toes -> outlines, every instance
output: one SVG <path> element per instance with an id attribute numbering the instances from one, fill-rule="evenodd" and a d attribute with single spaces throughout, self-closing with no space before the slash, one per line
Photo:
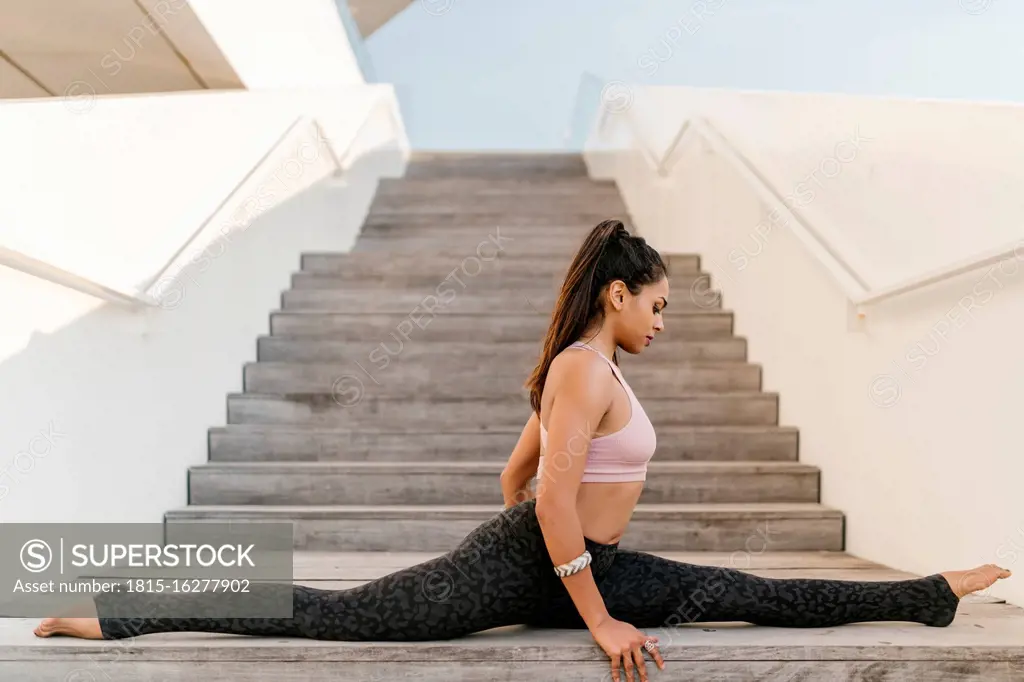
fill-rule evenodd
<path id="1" fill-rule="evenodd" d="M 34 633 L 40 637 L 49 637 L 56 633 L 58 629 L 58 623 L 57 619 L 48 618 L 41 621 L 39 625 L 35 628 Z"/>

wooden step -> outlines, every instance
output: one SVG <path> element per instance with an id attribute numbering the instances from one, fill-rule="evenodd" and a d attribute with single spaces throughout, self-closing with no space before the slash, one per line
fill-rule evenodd
<path id="1" fill-rule="evenodd" d="M 562 232 L 546 234 L 542 237 L 516 236 L 498 243 L 484 232 L 461 230 L 449 230 L 439 235 L 412 233 L 396 233 L 392 236 L 363 232 L 352 245 L 352 253 L 391 251 L 398 253 L 415 252 L 428 257 L 436 250 L 448 251 L 454 249 L 462 252 L 463 258 L 478 257 L 482 260 L 493 258 L 500 248 L 505 254 L 523 258 L 532 258 L 538 256 L 560 256 L 567 265 L 583 243 L 584 236 Z"/>
<path id="2" fill-rule="evenodd" d="M 395 238 L 405 238 L 413 236 L 432 237 L 439 239 L 458 238 L 477 238 L 501 246 L 507 243 L 529 240 L 562 239 L 581 243 L 594 227 L 585 225 L 560 225 L 555 222 L 541 225 L 504 225 L 499 222 L 493 224 L 476 226 L 459 223 L 446 223 L 438 220 L 433 224 L 406 224 L 399 216 L 391 222 L 376 221 L 372 224 L 368 224 L 360 233 L 360 237 Z"/>
<path id="3" fill-rule="evenodd" d="M 592 191 L 573 193 L 546 193 L 534 192 L 528 190 L 499 193 L 443 193 L 431 195 L 396 193 L 378 193 L 373 199 L 369 210 L 374 216 L 414 214 L 418 215 L 460 213 L 466 211 L 482 213 L 536 214 L 548 217 L 563 215 L 595 215 L 595 225 L 605 215 L 612 216 L 626 214 L 626 208 L 621 196 L 615 191 Z"/>
<path id="4" fill-rule="evenodd" d="M 363 230 L 370 229 L 378 225 L 392 225 L 396 223 L 427 226 L 440 224 L 490 228 L 497 226 L 513 226 L 562 227 L 579 228 L 584 231 L 591 229 L 604 220 L 612 219 L 621 220 L 633 234 L 642 236 L 639 231 L 632 227 L 632 222 L 628 213 L 622 210 L 613 213 L 586 211 L 569 213 L 563 212 L 556 214 L 509 210 L 480 210 L 470 207 L 465 209 L 452 212 L 369 212 L 364 221 Z"/>
<path id="5" fill-rule="evenodd" d="M 578 153 L 472 153 L 444 152 L 440 153 L 416 152 L 410 158 L 403 178 L 408 180 L 449 178 L 494 179 L 546 180 L 556 178 L 589 178 L 586 166 Z"/>
<path id="6" fill-rule="evenodd" d="M 244 367 L 243 391 L 252 393 L 301 394 L 323 394 L 344 393 L 351 389 L 354 375 L 364 385 L 366 396 L 407 396 L 494 397 L 516 393 L 520 390 L 536 362 L 511 362 L 509 357 L 493 354 L 489 364 L 478 364 L 459 354 L 438 355 L 435 362 L 411 361 L 398 354 L 391 356 L 378 349 L 377 353 L 363 356 L 361 363 L 268 362 L 247 363 Z M 682 390 L 690 392 L 717 392 L 758 391 L 761 387 L 760 366 L 739 362 L 709 362 L 675 363 L 663 367 L 650 362 L 631 366 L 625 376 L 640 400 L 672 397 Z"/>
<path id="7" fill-rule="evenodd" d="M 525 394 L 500 397 L 449 398 L 444 396 L 422 398 L 378 397 L 353 373 L 338 382 L 338 388 L 333 395 L 313 394 L 270 395 L 251 394 L 229 394 L 228 399 L 228 424 L 287 424 L 339 428 L 379 428 L 384 425 L 406 432 L 412 431 L 453 429 L 486 431 L 492 429 L 522 428 L 531 412 Z M 644 402 L 644 409 L 656 429 L 666 426 L 715 425 L 776 425 L 778 416 L 778 396 L 773 393 L 724 393 L 678 394 L 672 398 L 649 399 Z"/>
<path id="8" fill-rule="evenodd" d="M 518 253 L 518 245 L 528 242 L 581 245 L 592 227 L 583 225 L 564 226 L 556 223 L 539 225 L 505 225 L 497 221 L 491 224 L 478 226 L 447 223 L 438 220 L 433 224 L 407 224 L 397 217 L 393 222 L 384 223 L 379 221 L 366 225 L 357 239 L 405 239 L 419 237 L 437 240 L 435 247 L 443 247 L 447 249 L 480 245 L 478 256 L 490 258 L 492 254 L 499 253 L 504 255 Z"/>
<path id="9" fill-rule="evenodd" d="M 238 424 L 209 429 L 209 456 L 211 461 L 372 461 L 378 462 L 451 460 L 456 461 L 507 461 L 518 440 L 522 426 L 501 431 L 467 432 L 454 429 L 441 433 L 434 431 L 403 433 L 360 428 L 338 429 Z M 656 461 L 795 461 L 798 453 L 798 431 L 791 426 L 677 426 L 658 429 Z"/>
<path id="10" fill-rule="evenodd" d="M 550 195 L 597 196 L 621 196 L 616 183 L 610 180 L 597 180 L 584 176 L 569 176 L 565 177 L 528 178 L 520 177 L 485 178 L 473 177 L 443 178 L 382 178 L 379 182 L 376 196 L 419 196 L 427 198 L 438 196 L 500 196 L 524 194 L 546 196 Z"/>
<path id="11" fill-rule="evenodd" d="M 402 272 L 374 271 L 363 268 L 337 275 L 306 272 L 293 273 L 291 280 L 292 290 L 403 291 L 414 291 L 423 295 L 451 290 L 460 295 L 472 292 L 501 290 L 521 292 L 531 296 L 560 291 L 565 277 L 565 271 L 545 276 L 527 267 L 517 269 L 490 267 L 479 263 L 464 268 L 458 266 L 425 272 L 406 271 Z M 692 288 L 701 293 L 711 290 L 711 277 L 707 273 L 691 272 L 672 272 L 668 277 L 670 302 L 688 298 Z"/>
<path id="12" fill-rule="evenodd" d="M 400 338 L 383 338 L 366 341 L 339 341 L 321 336 L 261 336 L 257 342 L 257 360 L 261 362 L 307 362 L 360 363 L 370 370 L 395 364 L 422 364 L 431 368 L 447 358 L 458 357 L 467 365 L 491 367 L 495 363 L 506 363 L 530 372 L 539 360 L 541 341 L 513 341 L 498 343 L 483 341 L 407 341 Z M 618 354 L 619 363 L 626 374 L 634 367 L 673 363 L 712 362 L 745 362 L 747 355 L 747 339 L 734 337 L 682 339 L 666 339 L 659 337 L 636 357 L 620 350 Z"/>
<path id="13" fill-rule="evenodd" d="M 587 630 L 536 629 L 521 625 L 496 628 L 455 640 L 424 642 L 354 642 L 229 636 L 203 633 L 168 633 L 110 642 L 63 638 L 40 639 L 31 634 L 39 619 L 0 618 L 0 680 L 88 682 L 103 680 L 135 680 L 153 682 L 287 680 L 336 681 L 342 668 L 346 679 L 380 682 L 391 680 L 490 682 L 494 680 L 552 679 L 552 665 L 558 666 L 557 679 L 578 682 L 610 679 L 608 661 Z M 928 628 L 913 624 L 879 623 L 830 628 L 785 629 L 738 624 L 687 623 L 643 630 L 656 636 L 667 666 L 664 672 L 647 665 L 651 680 L 709 680 L 796 679 L 812 682 L 870 679 L 983 682 L 1020 679 L 1024 664 L 1024 610 L 987 595 L 971 595 L 962 599 L 955 621 L 947 628 Z M 820 578 L 846 580 L 896 580 L 920 577 L 837 551 L 764 551 L 753 545 L 742 552 L 686 552 L 658 549 L 646 550 L 671 561 L 743 571 L 768 578 Z M 345 589 L 440 556 L 440 552 L 295 552 L 293 582 L 323 589 Z M 132 655 L 106 655 L 113 646 Z"/>
<path id="14" fill-rule="evenodd" d="M 295 548 L 308 550 L 385 551 L 400 547 L 407 551 L 448 551 L 471 531 L 501 511 L 503 505 L 499 502 L 492 505 L 269 506 L 206 506 L 194 505 L 170 511 L 164 517 L 169 522 L 291 522 L 295 524 Z M 813 503 L 748 503 L 744 504 L 638 504 L 620 546 L 625 549 L 648 550 L 668 547 L 699 551 L 751 551 L 752 542 L 758 551 L 842 550 L 843 515 L 838 511 Z"/>
<path id="15" fill-rule="evenodd" d="M 543 313 L 504 311 L 499 315 L 443 311 L 432 313 L 417 309 L 410 309 L 400 313 L 355 313 L 292 311 L 271 312 L 270 333 L 276 336 L 328 337 L 336 341 L 350 341 L 367 344 L 368 353 L 377 343 L 444 341 L 466 342 L 471 340 L 490 343 L 511 341 L 540 343 L 550 324 L 550 316 Z M 731 311 L 715 310 L 675 311 L 670 322 L 654 343 L 676 339 L 719 338 L 732 336 L 733 318 Z"/>
<path id="16" fill-rule="evenodd" d="M 751 550 L 741 558 L 729 552 L 671 550 L 672 549 L 650 550 L 653 555 L 677 562 L 734 569 L 761 575 L 780 575 L 793 573 L 808 574 L 815 573 L 823 578 L 830 572 L 841 573 L 854 571 L 870 575 L 887 574 L 900 574 L 901 578 L 914 576 L 844 552 L 823 550 L 774 552 Z M 439 555 L 434 552 L 388 551 L 377 552 L 303 551 L 293 552 L 293 579 L 299 581 L 340 579 L 349 580 L 371 580 L 403 568 L 417 565 Z M 984 603 L 995 603 L 1002 600 L 989 596 Z M 975 595 L 972 603 L 980 603 L 980 597 Z"/>
<path id="17" fill-rule="evenodd" d="M 732 570 L 769 578 L 817 578 L 847 580 L 903 580 L 921 577 L 917 574 L 892 568 L 841 551 L 761 551 L 753 547 L 739 555 L 734 552 L 651 550 L 647 553 L 675 562 Z M 381 552 L 334 552 L 294 551 L 293 556 L 293 579 L 295 583 L 321 587 L 331 584 L 339 584 L 339 589 L 373 580 L 404 568 L 411 567 L 439 556 L 436 552 L 385 551 Z M 962 597 L 961 604 L 965 606 L 1006 604 L 1005 600 L 985 591 Z"/>
<path id="18" fill-rule="evenodd" d="M 355 278 L 372 277 L 381 274 L 419 273 L 442 274 L 446 275 L 458 268 L 475 268 L 476 253 L 454 248 L 447 245 L 439 245 L 430 254 L 412 253 L 388 254 L 384 253 L 312 252 L 303 253 L 300 258 L 300 269 L 306 273 L 331 274 L 342 277 L 351 274 Z M 512 250 L 505 251 L 492 247 L 482 251 L 484 258 L 495 260 L 480 261 L 481 270 L 484 266 L 498 270 L 531 273 L 546 277 L 564 273 L 571 260 L 561 255 L 539 254 L 524 258 Z M 700 272 L 700 257 L 692 254 L 661 254 L 671 272 Z"/>
<path id="19" fill-rule="evenodd" d="M 492 682 L 496 680 L 556 680 L 568 682 L 610 681 L 609 657 L 594 642 L 590 631 L 505 626 L 454 640 L 415 642 L 355 642 L 251 637 L 198 633 L 170 633 L 109 642 L 64 638 L 40 639 L 31 634 L 39 619 L 0 619 L 0 679 L 24 682 L 46 681 L 191 682 L 199 680 L 250 682 L 257 680 L 308 682 L 411 680 L 418 682 Z M 1004 604 L 962 604 L 953 625 L 943 628 L 887 623 L 830 628 L 792 629 L 701 623 L 643 629 L 656 637 L 666 666 L 663 672 L 646 658 L 650 681 L 697 680 L 712 682 L 740 680 L 799 680 L 803 682 L 893 680 L 977 682 L 1018 681 L 1024 668 L 1024 609 Z M 864 571 L 821 571 L 814 574 L 845 579 L 879 579 Z"/>
<path id="20" fill-rule="evenodd" d="M 557 293 L 550 290 L 505 291 L 473 290 L 450 281 L 426 291 L 410 291 L 403 289 L 352 290 L 348 289 L 295 289 L 282 292 L 281 309 L 288 311 L 320 311 L 385 314 L 392 313 L 407 313 L 418 310 L 426 314 L 435 313 L 441 315 L 449 312 L 501 316 L 511 312 L 527 313 L 531 311 L 549 316 L 557 299 Z M 707 297 L 675 296 L 662 314 L 669 319 L 688 312 L 721 309 L 721 297 L 709 291 Z M 666 328 L 672 323 L 666 320 Z"/>
<path id="21" fill-rule="evenodd" d="M 486 504 L 502 501 L 499 477 L 505 465 L 499 461 L 460 462 L 456 461 L 400 462 L 310 462 L 210 463 L 189 469 L 189 503 L 200 505 L 377 505 Z M 793 462 L 654 462 L 650 463 L 640 503 L 650 503 L 818 502 L 818 473 L 816 468 Z"/>

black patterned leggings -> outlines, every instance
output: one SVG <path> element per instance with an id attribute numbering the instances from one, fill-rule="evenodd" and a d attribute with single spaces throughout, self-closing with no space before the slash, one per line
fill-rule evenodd
<path id="1" fill-rule="evenodd" d="M 505 510 L 476 528 L 453 551 L 350 589 L 335 591 L 293 585 L 293 616 L 285 618 L 233 618 L 203 617 L 209 606 L 202 595 L 146 595 L 148 600 L 175 600 L 175 613 L 190 613 L 188 618 L 110 618 L 108 607 L 122 595 L 99 595 L 95 600 L 104 639 L 117 639 L 152 633 L 185 631 L 355 641 L 404 641 L 449 639 L 500 626 L 523 624 L 539 627 L 580 629 L 586 627 L 550 560 L 535 513 L 535 499 Z M 741 622 L 778 627 L 826 627 L 866 621 L 905 621 L 944 627 L 954 619 L 959 600 L 941 575 L 896 581 L 855 581 L 820 579 L 775 579 L 759 577 L 733 569 L 686 564 L 586 539 L 585 543 L 593 558 L 591 570 L 611 616 L 640 628 L 672 626 L 693 622 Z M 261 599 L 259 584 L 244 599 Z"/>

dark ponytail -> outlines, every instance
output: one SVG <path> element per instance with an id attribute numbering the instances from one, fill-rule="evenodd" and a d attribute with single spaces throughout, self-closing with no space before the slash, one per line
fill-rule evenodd
<path id="1" fill-rule="evenodd" d="M 648 244 L 644 238 L 630 235 L 620 220 L 606 220 L 597 225 L 586 237 L 570 264 L 552 313 L 552 319 L 544 341 L 540 360 L 525 386 L 530 392 L 530 401 L 533 411 L 539 415 L 542 392 L 551 363 L 556 356 L 580 337 L 594 318 L 603 314 L 600 295 L 606 285 L 620 279 L 633 294 L 639 294 L 643 286 L 655 283 L 668 274 L 666 265 L 658 252 Z M 612 360 L 618 363 L 616 350 Z"/>

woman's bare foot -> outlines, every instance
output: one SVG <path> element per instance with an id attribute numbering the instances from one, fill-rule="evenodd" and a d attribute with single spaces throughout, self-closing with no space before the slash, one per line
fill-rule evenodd
<path id="1" fill-rule="evenodd" d="M 75 603 L 63 610 L 59 617 L 44 619 L 33 631 L 37 637 L 47 637 L 59 635 L 90 639 L 103 639 L 94 602 L 90 600 L 85 600 L 79 603 Z"/>
<path id="2" fill-rule="evenodd" d="M 62 617 L 45 619 L 34 629 L 34 634 L 39 637 L 48 637 L 56 635 L 61 635 L 89 639 L 103 639 L 98 618 L 76 618 Z"/>
<path id="3" fill-rule="evenodd" d="M 994 564 L 986 564 L 970 570 L 945 572 L 941 573 L 942 577 L 946 579 L 954 593 L 961 598 L 971 593 L 986 589 L 998 580 L 1010 577 L 1011 572 Z"/>

